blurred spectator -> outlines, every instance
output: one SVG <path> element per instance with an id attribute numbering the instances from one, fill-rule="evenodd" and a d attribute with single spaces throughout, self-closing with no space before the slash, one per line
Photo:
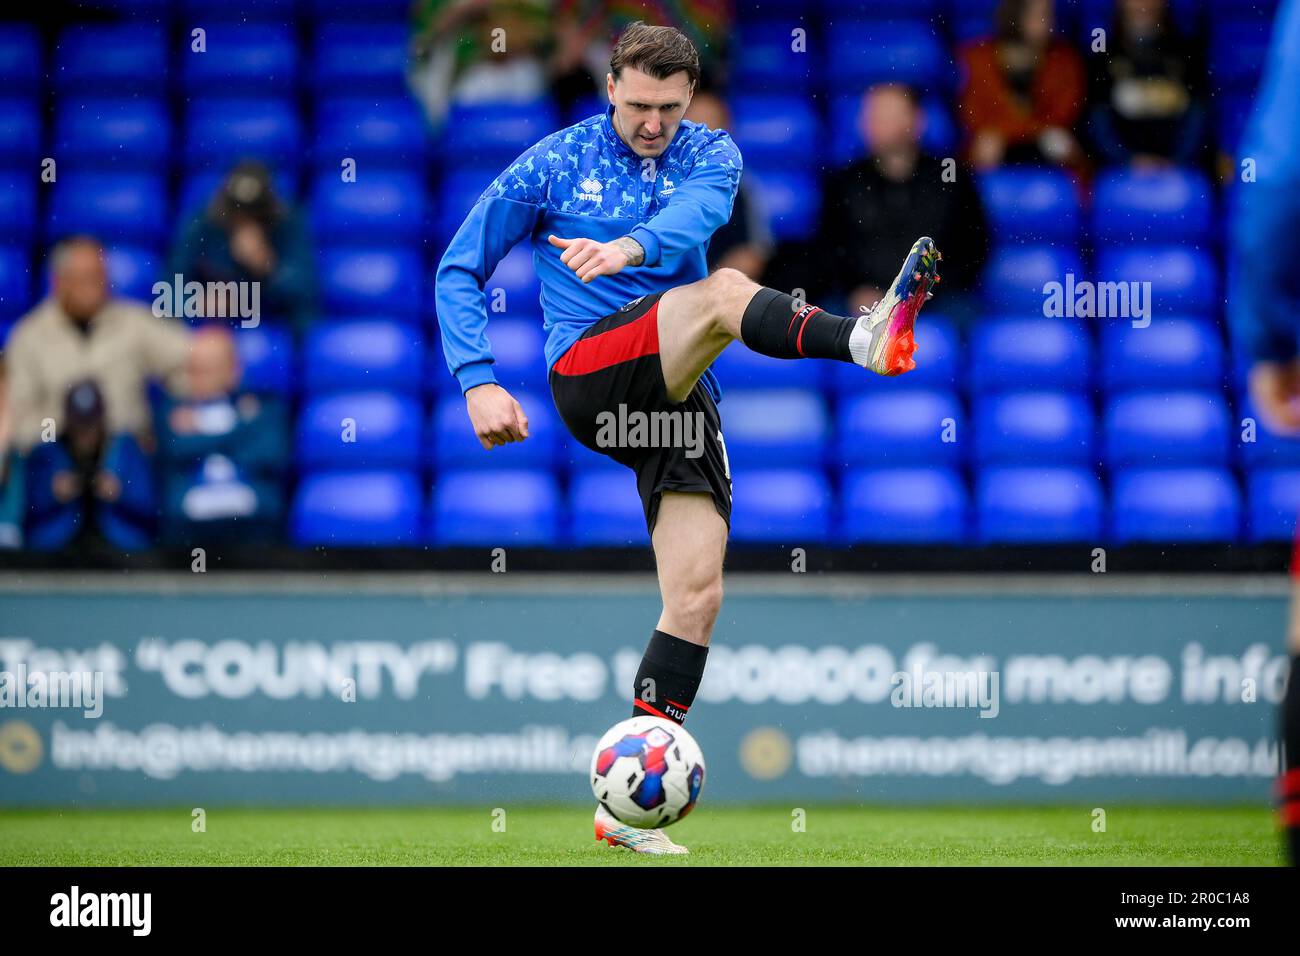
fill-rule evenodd
<path id="1" fill-rule="evenodd" d="M 189 346 L 189 331 L 179 321 L 157 317 L 140 303 L 111 297 L 102 247 L 96 240 L 82 236 L 60 242 L 51 253 L 52 293 L 19 321 L 11 333 L 7 353 L 9 399 L 12 405 L 12 442 L 24 454 L 36 444 L 54 442 L 63 424 L 64 401 L 71 385 L 86 378 L 95 380 L 103 396 L 107 429 L 110 434 L 130 433 L 146 448 L 153 447 L 147 386 L 150 379 L 167 379 L 183 369 Z"/>
<path id="2" fill-rule="evenodd" d="M 451 103 L 524 102 L 547 96 L 548 88 L 545 60 L 552 26 L 549 0 L 419 0 L 414 7 L 414 28 L 410 82 L 431 123 L 438 128 L 446 118 Z"/>
<path id="3" fill-rule="evenodd" d="M 817 236 L 824 245 L 818 257 L 827 274 L 827 284 L 847 294 L 850 309 L 855 312 L 878 301 L 898 270 L 899 257 L 905 254 L 919 234 L 932 236 L 944 254 L 942 294 L 945 315 L 963 312 L 963 295 L 972 292 L 987 254 L 987 229 L 982 204 L 970 169 L 951 166 L 946 176 L 944 162 L 921 151 L 923 117 L 916 92 L 905 85 L 881 84 L 864 94 L 858 126 L 869 155 L 831 174 L 823 185 L 822 223 Z"/>
<path id="4" fill-rule="evenodd" d="M 208 208 L 194 218 L 180 236 L 170 258 L 167 279 L 180 274 L 184 283 L 258 282 L 261 317 L 287 321 L 297 331 L 304 330 L 315 316 L 315 288 L 314 259 L 306 228 L 299 215 L 274 192 L 269 171 L 257 161 L 242 161 L 228 174 Z"/>
<path id="5" fill-rule="evenodd" d="M 21 460 L 10 444 L 11 418 L 6 388 L 4 355 L 0 353 L 0 549 L 11 549 L 21 547 L 23 513 L 25 505 L 23 471 Z"/>
<path id="6" fill-rule="evenodd" d="M 1106 52 L 1092 55 L 1090 130 L 1092 142 L 1099 158 L 1106 163 L 1150 167 L 1172 164 L 1195 165 L 1203 158 L 1206 126 L 1203 55 L 1173 25 L 1166 0 L 1119 0 Z"/>
<path id="7" fill-rule="evenodd" d="M 26 460 L 26 483 L 28 500 L 26 544 L 33 550 L 99 551 L 106 546 L 132 552 L 151 546 L 156 515 L 156 496 L 149 462 L 133 435 L 123 433 L 113 434 L 108 427 L 104 397 L 94 379 L 75 382 L 67 392 L 57 441 L 38 443 Z"/>
<path id="8" fill-rule="evenodd" d="M 758 282 L 771 256 L 773 241 L 765 215 L 754 192 L 743 177 L 734 201 L 731 219 L 713 234 L 707 253 L 707 264 L 710 271 L 719 268 L 734 268 Z M 705 125 L 711 129 L 729 129 L 731 120 L 727 105 L 718 95 L 710 91 L 699 91 L 693 98 L 685 118 Z"/>
<path id="9" fill-rule="evenodd" d="M 996 13 L 996 36 L 973 43 L 960 52 L 964 78 L 958 106 L 966 130 L 970 160 L 978 170 L 988 170 L 1004 163 L 1039 162 L 1081 167 L 1084 155 L 1073 130 L 1083 110 L 1085 98 L 1085 68 L 1079 55 L 1066 41 L 1053 37 L 1054 13 L 1052 0 L 1001 0 Z"/>
<path id="10" fill-rule="evenodd" d="M 188 387 L 185 399 L 166 401 L 159 416 L 159 449 L 164 494 L 163 538 L 166 543 L 187 544 L 201 534 L 204 542 L 237 536 L 243 542 L 274 537 L 283 508 L 282 477 L 287 463 L 288 433 L 286 409 L 275 399 L 258 397 L 239 388 L 241 374 L 231 334 L 225 328 L 209 327 L 196 332 L 188 368 Z"/>
<path id="11" fill-rule="evenodd" d="M 603 100 L 608 63 L 616 38 L 633 22 L 647 17 L 657 25 L 676 27 L 688 36 L 698 49 L 703 75 L 720 81 L 725 73 L 723 61 L 732 26 L 731 0 L 672 0 L 648 8 L 615 0 L 420 0 L 416 4 L 410 83 L 435 129 L 444 122 L 452 103 L 525 102 L 551 96 L 565 116 L 588 96 Z"/>

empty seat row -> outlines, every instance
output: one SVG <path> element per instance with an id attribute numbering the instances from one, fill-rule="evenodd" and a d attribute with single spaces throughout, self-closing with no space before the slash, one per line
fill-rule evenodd
<path id="1" fill-rule="evenodd" d="M 981 472 L 970 491 L 957 473 L 942 469 L 862 469 L 846 475 L 838 498 L 823 473 L 802 469 L 764 469 L 746 473 L 735 482 L 731 536 L 737 544 L 828 545 L 986 545 L 1225 543 L 1244 539 L 1256 542 L 1287 540 L 1293 533 L 1300 496 L 1300 470 L 1253 474 L 1243 493 L 1228 471 L 1200 468 L 1127 470 L 1114 475 L 1108 499 L 1100 479 L 1087 469 L 1006 467 Z M 301 481 L 292 508 L 291 535 L 296 544 L 344 547 L 430 544 L 441 547 L 538 547 L 643 545 L 647 535 L 631 472 L 582 472 L 565 488 L 549 472 L 511 468 L 499 472 L 447 472 L 427 487 L 415 472 L 379 470 L 326 472 L 308 475 Z"/>

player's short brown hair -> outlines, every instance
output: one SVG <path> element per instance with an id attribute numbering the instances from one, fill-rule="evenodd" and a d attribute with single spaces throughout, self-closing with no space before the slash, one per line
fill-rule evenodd
<path id="1" fill-rule="evenodd" d="M 611 56 L 610 71 L 617 82 L 624 67 L 635 68 L 656 79 L 663 80 L 679 72 L 685 72 L 692 87 L 698 86 L 700 78 L 700 64 L 697 50 L 689 38 L 676 28 L 649 25 L 637 20 L 622 33 Z"/>

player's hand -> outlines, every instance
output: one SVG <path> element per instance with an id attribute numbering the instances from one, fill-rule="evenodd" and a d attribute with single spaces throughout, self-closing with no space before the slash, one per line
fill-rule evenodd
<path id="1" fill-rule="evenodd" d="M 1249 382 L 1250 394 L 1262 418 L 1271 429 L 1282 432 L 1300 432 L 1300 363 L 1293 362 L 1258 362 L 1250 369 Z"/>
<path id="2" fill-rule="evenodd" d="M 547 239 L 552 245 L 564 250 L 560 258 L 585 284 L 598 276 L 616 274 L 632 262 L 627 250 L 615 242 L 599 242 L 588 238 L 565 239 L 550 234 Z"/>
<path id="3" fill-rule="evenodd" d="M 497 446 L 522 441 L 529 437 L 528 421 L 519 403 L 502 387 L 493 382 L 473 387 L 465 393 L 467 410 L 476 435 L 484 449 L 489 450 Z"/>

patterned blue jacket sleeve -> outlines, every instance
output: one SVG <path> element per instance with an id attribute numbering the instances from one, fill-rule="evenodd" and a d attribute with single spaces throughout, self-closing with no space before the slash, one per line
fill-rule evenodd
<path id="1" fill-rule="evenodd" d="M 730 136 L 724 131 L 714 131 L 710 141 L 698 153 L 690 171 L 661 212 L 636 227 L 628 234 L 646 250 L 644 266 L 654 266 L 704 244 L 730 217 L 742 170 L 742 157 Z"/>
<path id="2" fill-rule="evenodd" d="M 1300 0 L 1286 0 L 1275 17 L 1270 51 L 1252 115 L 1238 152 L 1239 161 L 1249 159 L 1255 170 L 1254 182 L 1238 182 L 1233 190 L 1237 201 L 1233 224 L 1228 316 L 1236 340 L 1253 360 L 1283 362 L 1296 358 L 1298 350 L 1300 287 L 1292 257 L 1284 253 L 1300 219 Z"/>
<path id="3" fill-rule="evenodd" d="M 456 376 L 463 393 L 473 387 L 495 381 L 488 338 L 484 285 L 499 263 L 515 244 L 529 236 L 541 217 L 545 201 L 546 171 L 552 136 L 523 152 L 481 195 L 455 235 L 441 261 L 436 274 L 436 304 L 444 354 L 450 371 Z"/>

